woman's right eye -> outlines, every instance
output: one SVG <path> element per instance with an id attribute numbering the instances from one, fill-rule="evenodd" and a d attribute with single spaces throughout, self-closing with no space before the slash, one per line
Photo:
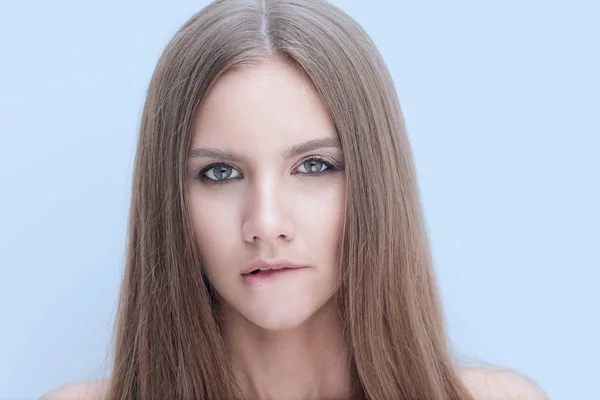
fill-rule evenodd
<path id="1" fill-rule="evenodd" d="M 209 181 L 216 182 L 224 182 L 233 179 L 239 178 L 241 175 L 239 171 L 232 166 L 225 164 L 218 164 L 214 165 L 211 165 L 203 169 L 200 173 L 201 178 Z"/>

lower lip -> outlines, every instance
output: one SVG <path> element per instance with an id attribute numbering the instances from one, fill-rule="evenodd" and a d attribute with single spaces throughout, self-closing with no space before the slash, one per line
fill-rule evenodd
<path id="1" fill-rule="evenodd" d="M 260 286 L 268 282 L 275 280 L 280 277 L 287 274 L 291 274 L 298 270 L 305 269 L 302 267 L 300 268 L 285 268 L 273 270 L 260 271 L 260 272 L 253 274 L 243 274 L 242 279 L 243 283 L 247 286 L 253 287 Z"/>

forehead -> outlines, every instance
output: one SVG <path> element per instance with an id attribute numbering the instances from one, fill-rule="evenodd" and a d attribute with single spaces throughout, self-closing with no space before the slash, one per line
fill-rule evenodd
<path id="1" fill-rule="evenodd" d="M 296 143 L 312 139 L 337 137 L 334 126 L 325 107 L 309 79 L 292 65 L 282 62 L 267 62 L 254 66 L 226 72 L 213 86 L 201 106 L 197 117 L 193 141 L 195 145 L 212 146 L 226 146 L 232 148 L 240 148 L 247 151 L 259 144 L 263 149 Z"/>

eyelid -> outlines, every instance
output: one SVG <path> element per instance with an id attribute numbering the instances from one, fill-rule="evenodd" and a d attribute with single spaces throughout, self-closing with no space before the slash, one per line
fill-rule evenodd
<path id="1" fill-rule="evenodd" d="M 341 163 L 329 157 L 318 155 L 310 155 L 305 157 L 300 161 L 297 164 L 294 168 L 294 170 L 301 166 L 304 162 L 313 160 L 322 162 L 323 163 L 328 165 L 329 166 L 329 170 L 335 170 L 343 168 Z"/>
<path id="2" fill-rule="evenodd" d="M 224 166 L 230 167 L 236 170 L 241 174 L 242 172 L 239 168 L 234 165 L 231 164 L 226 162 L 215 162 L 208 164 L 200 169 L 199 173 L 204 173 L 209 170 L 215 167 Z"/>

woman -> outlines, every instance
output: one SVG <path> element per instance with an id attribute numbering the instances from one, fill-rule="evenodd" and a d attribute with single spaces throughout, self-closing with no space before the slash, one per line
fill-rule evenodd
<path id="1" fill-rule="evenodd" d="M 71 384 L 42 398 L 171 399 L 541 399 L 544 394 L 526 379 L 506 371 L 487 371 L 457 367 L 450 356 L 419 198 L 413 162 L 398 99 L 390 75 L 372 41 L 356 22 L 333 5 L 317 0 L 254 1 L 226 0 L 212 3 L 190 19 L 169 43 L 155 69 L 145 104 L 136 157 L 125 275 L 121 291 L 112 377 L 104 382 Z"/>

